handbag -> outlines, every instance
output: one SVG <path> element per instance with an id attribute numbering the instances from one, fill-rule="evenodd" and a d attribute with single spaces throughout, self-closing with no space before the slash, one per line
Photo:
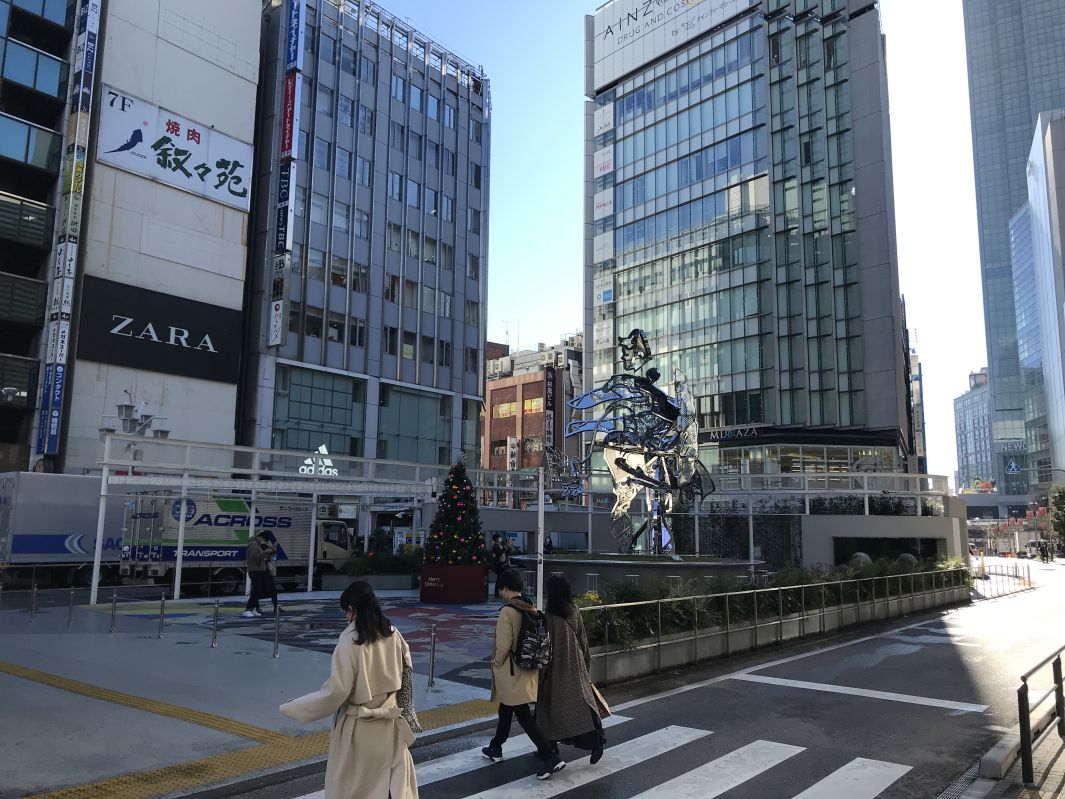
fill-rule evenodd
<path id="1" fill-rule="evenodd" d="M 611 715 L 611 711 L 609 706 L 605 699 L 595 685 L 591 682 L 591 687 L 601 721 Z"/>
<path id="2" fill-rule="evenodd" d="M 272 559 L 266 563 L 267 571 L 271 577 L 277 577 L 277 568 L 275 563 Z"/>

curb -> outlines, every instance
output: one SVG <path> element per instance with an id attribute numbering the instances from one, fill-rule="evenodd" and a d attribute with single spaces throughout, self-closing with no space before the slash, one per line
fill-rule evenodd
<path id="1" fill-rule="evenodd" d="M 1004 779 L 1019 756 L 1021 743 L 1020 738 L 1019 727 L 1015 727 L 998 741 L 981 759 L 980 772 L 980 777 L 995 780 Z M 1032 718 L 1032 749 L 1036 748 L 1043 733 L 1049 729 L 1056 713 L 1055 708 L 1048 708 Z"/>
<path id="2" fill-rule="evenodd" d="M 222 782 L 199 787 L 191 790 L 168 794 L 162 799 L 223 799 L 234 795 L 275 786 L 287 782 L 325 772 L 327 758 L 323 756 Z M 447 726 L 419 735 L 411 747 L 411 751 L 452 738 L 490 728 L 496 721 L 496 717 L 486 716 L 480 718 Z"/>

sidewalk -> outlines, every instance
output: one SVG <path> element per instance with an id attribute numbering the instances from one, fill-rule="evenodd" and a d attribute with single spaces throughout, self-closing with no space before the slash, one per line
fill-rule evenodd
<path id="1" fill-rule="evenodd" d="M 159 602 L 120 603 L 114 632 L 110 632 L 111 606 L 75 607 L 69 630 L 67 608 L 42 609 L 32 620 L 26 610 L 0 610 L 0 752 L 0 798 L 31 796 L 50 799 L 110 796 L 135 799 L 166 795 L 319 759 L 326 755 L 329 720 L 302 727 L 278 713 L 278 704 L 318 687 L 328 676 L 330 654 L 345 623 L 337 603 L 338 592 L 281 595 L 278 658 L 274 657 L 274 617 L 270 612 L 257 619 L 242 618 L 243 600 L 236 597 L 220 605 L 218 647 L 211 648 L 214 600 L 194 599 L 167 603 L 163 638 L 159 638 Z M 416 592 L 380 592 L 383 609 L 410 644 L 415 667 L 415 699 L 425 732 L 439 732 L 495 715 L 489 702 L 487 661 L 499 604 L 436 606 L 419 604 Z M 437 626 L 434 688 L 428 687 L 430 629 Z"/>
<path id="2" fill-rule="evenodd" d="M 1019 757 L 1004 778 L 998 781 L 978 780 L 972 793 L 973 799 L 1051 799 L 1065 796 L 1065 746 L 1053 727 L 1040 741 L 1033 751 L 1033 760 L 1035 783 L 1033 787 L 1026 787 L 1023 782 L 1021 772 L 1022 767 Z M 987 793 L 978 792 L 983 787 L 990 789 Z M 968 793 L 961 799 L 968 799 Z"/>

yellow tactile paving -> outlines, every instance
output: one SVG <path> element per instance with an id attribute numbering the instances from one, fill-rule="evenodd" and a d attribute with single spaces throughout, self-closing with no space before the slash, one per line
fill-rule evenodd
<path id="1" fill-rule="evenodd" d="M 33 795 L 26 799 L 147 799 L 237 778 L 265 770 L 322 756 L 328 753 L 328 732 L 319 732 L 298 736 L 289 736 L 222 717 L 110 690 L 9 663 L 0 662 L 0 672 L 94 698 L 208 727 L 259 742 L 256 746 L 158 769 L 125 775 L 102 781 Z M 494 715 L 497 706 L 485 700 L 471 700 L 461 703 L 429 709 L 418 713 L 424 731 L 428 731 L 475 719 Z"/>

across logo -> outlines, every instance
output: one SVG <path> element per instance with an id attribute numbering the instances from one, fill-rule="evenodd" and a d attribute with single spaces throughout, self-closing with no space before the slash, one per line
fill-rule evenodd
<path id="1" fill-rule="evenodd" d="M 251 515 L 233 514 L 213 514 L 204 513 L 193 521 L 194 526 L 229 527 L 248 527 L 251 521 Z M 292 518 L 287 516 L 267 516 L 255 515 L 254 520 L 256 528 L 292 528 Z"/>

